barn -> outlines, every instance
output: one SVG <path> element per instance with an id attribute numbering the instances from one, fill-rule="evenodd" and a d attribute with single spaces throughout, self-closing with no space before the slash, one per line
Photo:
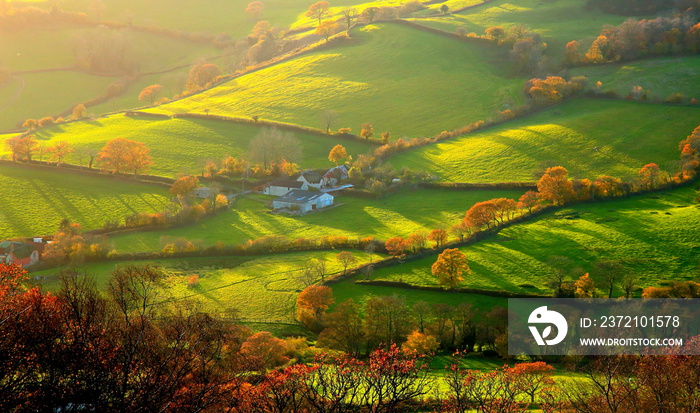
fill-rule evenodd
<path id="1" fill-rule="evenodd" d="M 285 179 L 279 179 L 272 181 L 269 185 L 264 188 L 264 194 L 268 195 L 281 196 L 285 195 L 292 190 L 297 189 L 306 190 L 308 187 L 306 183 L 300 181 Z"/>
<path id="2" fill-rule="evenodd" d="M 334 197 L 330 194 L 313 191 L 300 190 L 296 189 L 278 198 L 273 201 L 273 210 L 284 209 L 297 210 L 304 213 L 324 208 L 334 204 Z"/>

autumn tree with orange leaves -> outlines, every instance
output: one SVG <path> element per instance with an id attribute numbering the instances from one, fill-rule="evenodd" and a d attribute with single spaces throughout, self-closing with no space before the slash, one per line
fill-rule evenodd
<path id="1" fill-rule="evenodd" d="M 340 161 L 347 158 L 348 156 L 347 151 L 345 147 L 339 144 L 338 144 L 333 147 L 329 153 L 328 157 L 329 161 L 333 162 L 337 165 L 338 165 Z"/>
<path id="2" fill-rule="evenodd" d="M 312 285 L 305 288 L 299 295 L 297 299 L 297 318 L 308 328 L 313 331 L 318 332 L 322 329 L 322 318 L 326 310 L 334 303 L 331 287 Z"/>
<path id="3" fill-rule="evenodd" d="M 109 141 L 98 154 L 100 163 L 108 169 L 116 173 L 124 171 L 131 171 L 134 175 L 145 172 L 153 163 L 150 153 L 150 149 L 142 142 L 138 142 L 120 137 Z"/>
<path id="4" fill-rule="evenodd" d="M 551 202 L 555 205 L 561 205 L 571 200 L 575 195 L 572 182 L 568 178 L 568 171 L 563 167 L 557 166 L 546 169 L 544 174 L 537 183 L 537 187 L 540 199 Z"/>
<path id="5" fill-rule="evenodd" d="M 640 176 L 643 183 L 648 189 L 652 189 L 656 188 L 659 182 L 660 177 L 662 173 L 658 165 L 654 163 L 649 163 L 642 167 L 638 172 L 639 176 Z"/>
<path id="6" fill-rule="evenodd" d="M 156 84 L 145 87 L 138 96 L 138 99 L 141 101 L 147 102 L 151 105 L 153 105 L 159 97 L 162 90 L 162 86 L 157 84 Z"/>
<path id="7" fill-rule="evenodd" d="M 438 276 L 438 284 L 447 286 L 450 288 L 455 288 L 463 279 L 461 275 L 465 272 L 470 272 L 466 257 L 462 252 L 455 248 L 456 249 L 446 249 L 438 256 L 437 260 L 431 267 L 432 274 Z"/>
<path id="8" fill-rule="evenodd" d="M 63 141 L 59 141 L 53 145 L 48 147 L 46 151 L 51 155 L 50 160 L 56 162 L 59 167 L 62 160 L 71 153 L 73 152 L 72 146 L 69 142 Z"/>
<path id="9" fill-rule="evenodd" d="M 32 155 L 38 150 L 38 143 L 34 135 L 23 136 L 22 134 L 14 137 L 10 138 L 5 141 L 5 146 L 12 152 L 12 161 L 31 161 Z"/>
<path id="10" fill-rule="evenodd" d="M 441 248 L 447 241 L 448 237 L 448 233 L 444 229 L 438 228 L 440 229 L 435 229 L 430 232 L 428 236 L 428 240 L 435 242 L 435 248 Z"/>
<path id="11" fill-rule="evenodd" d="M 318 20 L 318 25 L 321 25 L 321 20 L 330 15 L 329 9 L 330 5 L 327 1 L 319 1 L 312 4 L 309 8 L 305 14 L 305 16 L 310 18 L 314 18 Z"/>

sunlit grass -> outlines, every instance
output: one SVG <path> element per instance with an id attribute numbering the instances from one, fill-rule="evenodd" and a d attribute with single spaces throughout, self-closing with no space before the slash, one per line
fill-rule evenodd
<path id="1" fill-rule="evenodd" d="M 59 174 L 49 171 L 40 171 L 19 167 L 0 165 L 0 240 L 20 236 L 26 237 L 52 234 L 56 231 L 61 220 L 65 218 L 81 224 L 85 230 L 101 227 L 107 220 L 116 220 L 123 221 L 124 216 L 141 212 L 159 212 L 175 206 L 170 201 L 166 189 L 149 185 L 132 183 L 104 178 L 67 173 Z"/>
<path id="2" fill-rule="evenodd" d="M 522 101 L 521 88 L 523 78 L 511 77 L 504 65 L 492 64 L 500 59 L 497 51 L 405 27 L 386 23 L 353 30 L 353 42 L 329 51 L 317 52 L 246 75 L 202 93 L 159 107 L 153 111 L 168 113 L 209 111 L 214 114 L 247 116 L 258 115 L 263 118 L 317 127 L 321 124 L 320 115 L 327 110 L 335 110 L 340 114 L 334 128 L 351 127 L 356 134 L 364 122 L 374 124 L 375 134 L 388 130 L 395 137 L 434 134 L 494 116 L 505 107 Z"/>
<path id="3" fill-rule="evenodd" d="M 694 200 L 698 193 L 692 188 L 683 188 L 660 194 L 634 197 L 628 199 L 576 206 L 569 208 L 581 214 L 575 219 L 558 218 L 553 214 L 548 214 L 529 223 L 521 224 L 502 230 L 498 236 L 462 249 L 466 255 L 471 269 L 461 286 L 479 288 L 505 290 L 513 292 L 548 292 L 544 285 L 546 277 L 553 270 L 548 264 L 549 257 L 564 256 L 572 260 L 569 271 L 579 267 L 595 276 L 594 263 L 598 260 L 619 260 L 627 271 L 638 276 L 640 286 L 658 285 L 662 282 L 693 280 L 698 277 L 700 234 L 697 229 L 700 225 L 700 205 Z M 421 285 L 436 285 L 436 280 L 429 270 L 436 257 L 406 263 L 401 266 L 377 270 L 374 278 L 396 280 Z"/>
<path id="4" fill-rule="evenodd" d="M 0 129 L 10 129 L 21 126 L 26 119 L 31 118 L 37 119 L 46 116 L 56 116 L 78 104 L 95 98 L 105 93 L 106 87 L 115 79 L 106 77 L 89 75 L 71 71 L 38 73 L 19 75 L 0 85 Z M 75 87 L 78 83 L 81 87 Z"/>
<path id="5" fill-rule="evenodd" d="M 304 282 L 299 278 L 302 273 L 304 265 L 309 259 L 317 259 L 326 261 L 328 276 L 342 272 L 343 266 L 335 259 L 339 251 L 292 253 L 272 256 L 171 259 L 131 262 L 117 262 L 90 264 L 76 268 L 81 272 L 93 275 L 99 288 L 105 290 L 113 269 L 127 264 L 146 265 L 154 265 L 163 269 L 166 275 L 164 297 L 169 296 L 176 300 L 191 299 L 198 303 L 204 311 L 225 315 L 237 311 L 240 318 L 256 321 L 281 322 L 294 322 L 295 303 L 299 292 L 305 288 Z M 50 290 L 58 287 L 57 273 L 60 269 L 52 269 L 32 274 L 45 277 L 44 286 Z M 369 256 L 362 252 L 353 251 L 359 265 L 369 261 Z M 196 286 L 190 286 L 190 278 L 197 275 L 198 281 Z M 377 259 L 378 255 L 374 254 L 373 259 Z"/>
<path id="6" fill-rule="evenodd" d="M 29 118 L 39 118 L 47 116 L 55 116 L 77 104 L 89 101 L 105 94 L 107 86 L 120 78 L 113 74 L 106 76 L 90 74 L 77 71 L 62 71 L 25 74 L 16 74 L 13 79 L 0 85 L 0 129 L 9 129 Z M 15 72 L 31 70 L 63 68 L 76 69 L 76 63 L 73 49 L 80 39 L 93 35 L 95 29 L 91 28 L 57 26 L 45 28 L 4 31 L 0 37 L 0 50 L 4 50 L 2 65 Z M 110 30 L 113 35 L 124 35 L 140 72 L 145 73 L 173 68 L 177 66 L 194 64 L 195 60 L 208 58 L 224 53 L 209 45 L 140 32 L 124 30 Z M 112 104 L 111 108 L 122 109 L 144 105 L 137 100 L 140 89 L 151 84 L 140 81 L 129 93 L 129 104 Z M 148 79 L 156 84 L 162 77 Z"/>
<path id="7" fill-rule="evenodd" d="M 270 202 L 274 197 L 256 196 L 239 200 L 231 210 L 193 225 L 164 231 L 124 234 L 112 238 L 115 248 L 122 252 L 152 251 L 162 249 L 161 237 L 183 237 L 204 246 L 210 246 L 219 241 L 229 244 L 236 244 L 267 235 L 282 235 L 292 239 L 303 237 L 315 239 L 327 235 L 332 236 L 365 237 L 371 235 L 382 240 L 395 236 L 406 236 L 418 230 L 430 230 L 441 227 L 448 228 L 461 220 L 466 210 L 476 202 L 499 197 L 518 198 L 523 191 L 474 191 L 462 192 L 431 190 L 406 190 L 378 200 L 357 199 L 345 196 L 335 199 L 337 206 L 331 209 L 303 216 L 271 215 L 265 202 Z"/>
<path id="8" fill-rule="evenodd" d="M 541 34 L 549 45 L 548 53 L 563 58 L 565 43 L 574 40 L 582 41 L 582 48 L 586 48 L 599 33 L 604 25 L 617 25 L 623 22 L 627 17 L 608 14 L 595 10 L 584 10 L 586 0 L 555 0 L 551 1 L 533 0 L 496 0 L 480 6 L 472 8 L 460 13 L 442 17 L 436 17 L 428 19 L 415 19 L 416 22 L 451 32 L 455 32 L 458 27 L 464 27 L 467 31 L 483 35 L 488 27 L 498 26 L 507 28 L 518 25 L 524 25 Z"/>
<path id="9" fill-rule="evenodd" d="M 201 173 L 202 169 L 206 162 L 211 160 L 219 162 L 227 156 L 246 157 L 250 140 L 260 132 L 261 128 L 257 126 L 206 120 L 160 119 L 153 117 L 133 117 L 117 114 L 106 118 L 68 123 L 38 130 L 35 134 L 38 139 L 48 145 L 57 141 L 68 141 L 76 148 L 85 147 L 99 150 L 111 139 L 122 137 L 145 143 L 150 148 L 154 163 L 149 173 L 174 177 L 182 173 L 193 174 Z M 371 146 L 363 142 L 297 133 L 294 135 L 301 141 L 303 158 L 297 161 L 302 168 L 321 168 L 334 166 L 327 158 L 329 151 L 338 143 L 345 146 L 349 154 L 355 157 L 368 151 Z M 65 160 L 70 163 L 80 163 L 77 151 Z M 9 155 L 5 146 L 0 145 L 0 154 Z"/>
<path id="10" fill-rule="evenodd" d="M 630 93 L 633 86 L 641 86 L 647 93 L 648 99 L 663 99 L 674 93 L 679 93 L 685 96 L 686 102 L 691 98 L 700 99 L 700 56 L 688 56 L 686 57 L 666 57 L 612 65 L 590 66 L 571 69 L 571 74 L 575 76 L 583 75 L 589 77 L 589 83 L 593 84 L 598 81 L 602 82 L 602 91 L 613 90 L 623 97 Z"/>
<path id="11" fill-rule="evenodd" d="M 650 161 L 658 164 L 666 171 L 675 172 L 679 156 L 678 145 L 700 122 L 700 112 L 697 108 L 647 105 L 626 101 L 576 100 L 494 128 L 409 151 L 390 158 L 391 164 L 429 171 L 446 181 L 467 182 L 535 181 L 534 172 L 540 169 L 543 162 L 564 166 L 574 177 L 594 179 L 604 174 L 626 179 L 636 179 L 638 170 Z"/>

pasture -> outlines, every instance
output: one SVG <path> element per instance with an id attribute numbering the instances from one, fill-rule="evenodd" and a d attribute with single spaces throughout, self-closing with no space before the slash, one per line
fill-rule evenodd
<path id="1" fill-rule="evenodd" d="M 110 239 L 118 252 L 158 251 L 163 248 L 161 240 L 184 238 L 202 246 L 211 246 L 220 241 L 230 246 L 268 235 L 282 235 L 292 240 L 301 237 L 315 239 L 324 236 L 347 236 L 353 238 L 371 236 L 383 240 L 396 236 L 406 236 L 418 230 L 447 229 L 461 220 L 467 210 L 476 202 L 501 197 L 519 198 L 523 191 L 470 191 L 460 192 L 436 190 L 408 189 L 377 200 L 370 200 L 343 196 L 335 199 L 336 205 L 330 209 L 302 216 L 294 216 L 271 214 L 268 204 L 275 198 L 261 195 L 244 197 L 236 202 L 230 210 L 189 226 L 156 232 L 142 232 L 119 235 Z"/>
<path id="2" fill-rule="evenodd" d="M 531 293 L 546 292 L 545 279 L 554 269 L 547 263 L 552 256 L 570 257 L 571 263 L 565 270 L 569 274 L 578 267 L 589 273 L 599 283 L 594 271 L 594 263 L 599 260 L 615 260 L 620 262 L 628 272 L 639 276 L 639 287 L 656 286 L 675 281 L 695 280 L 698 276 L 700 233 L 696 230 L 700 224 L 700 205 L 696 200 L 698 193 L 694 188 L 686 187 L 666 192 L 592 204 L 583 204 L 570 207 L 563 213 L 549 213 L 530 222 L 502 229 L 497 236 L 461 249 L 467 257 L 471 271 L 460 286 Z M 436 285 L 436 279 L 431 273 L 430 268 L 436 256 L 406 263 L 400 266 L 376 270 L 374 279 L 400 280 L 417 285 Z M 615 297 L 622 293 L 616 289 Z"/>
<path id="3" fill-rule="evenodd" d="M 612 90 L 618 93 L 622 97 L 628 96 L 633 86 L 641 86 L 647 93 L 648 99 L 662 100 L 672 94 L 679 93 L 683 95 L 686 104 L 691 98 L 700 99 L 700 56 L 687 56 L 683 57 L 665 57 L 615 64 L 611 64 L 596 66 L 587 66 L 570 69 L 571 75 L 576 76 L 588 76 L 589 84 L 593 84 L 598 81 L 602 82 L 601 90 L 605 91 Z"/>
<path id="4" fill-rule="evenodd" d="M 67 123 L 40 129 L 34 133 L 37 139 L 49 145 L 57 141 L 68 141 L 76 148 L 88 148 L 98 151 L 110 140 L 121 137 L 145 143 L 150 148 L 154 163 L 150 170 L 152 174 L 173 177 L 183 174 L 200 174 L 207 161 L 222 161 L 226 156 L 246 157 L 249 143 L 261 130 L 260 126 L 201 119 L 166 119 L 147 116 L 130 117 L 123 114 L 116 114 L 105 118 Z M 298 133 L 294 133 L 301 143 L 302 158 L 295 161 L 303 168 L 322 168 L 335 166 L 327 158 L 329 151 L 338 143 L 345 146 L 349 154 L 355 157 L 370 150 L 372 146 L 360 141 Z M 81 164 L 87 162 L 75 153 L 67 158 L 68 163 Z M 0 154 L 8 155 L 7 150 L 3 145 Z"/>
<path id="5" fill-rule="evenodd" d="M 487 28 L 498 26 L 506 28 L 520 25 L 528 27 L 544 37 L 549 46 L 548 53 L 557 56 L 563 56 L 565 44 L 575 39 L 581 42 L 582 48 L 587 48 L 599 33 L 603 25 L 617 25 L 623 22 L 627 17 L 608 14 L 603 13 L 597 10 L 584 10 L 586 0 L 496 0 L 491 2 L 472 8 L 456 14 L 413 20 L 418 23 L 448 31 L 453 33 L 458 27 L 462 27 L 469 31 L 483 36 Z"/>
<path id="6" fill-rule="evenodd" d="M 19 237 L 41 236 L 55 233 L 61 220 L 67 219 L 82 225 L 84 229 L 92 229 L 102 227 L 106 220 L 114 220 L 123 221 L 124 216 L 142 212 L 158 212 L 177 207 L 170 201 L 166 189 L 149 185 L 93 176 L 87 176 L 74 173 L 38 170 L 2 163 L 0 167 L 0 185 L 3 189 L 0 193 L 0 239 Z"/>
<path id="7" fill-rule="evenodd" d="M 209 110 L 211 114 L 245 116 L 258 115 L 262 118 L 317 127 L 321 126 L 321 114 L 331 109 L 339 114 L 332 128 L 351 127 L 354 133 L 359 133 L 361 125 L 368 122 L 373 124 L 375 135 L 388 130 L 394 137 L 431 135 L 495 116 L 500 110 L 522 102 L 521 86 L 524 79 L 512 76 L 502 63 L 501 51 L 390 23 L 382 23 L 354 29 L 351 40 L 329 50 L 311 53 L 235 79 L 204 92 L 152 109 L 159 113 L 202 112 Z"/>
<path id="8" fill-rule="evenodd" d="M 679 157 L 678 142 L 686 138 L 700 122 L 700 109 L 693 107 L 667 106 L 595 99 L 577 99 L 529 116 L 508 122 L 496 127 L 401 153 L 388 160 L 396 166 L 429 171 L 444 181 L 461 182 L 487 182 L 536 181 L 535 172 L 542 169 L 542 165 L 558 165 L 566 167 L 572 177 L 594 179 L 601 175 L 610 175 L 625 180 L 636 179 L 638 170 L 647 163 L 654 162 L 667 172 L 676 172 Z"/>
<path id="9" fill-rule="evenodd" d="M 95 74 L 77 67 L 74 48 L 85 39 L 97 36 L 122 38 L 130 59 L 135 62 L 140 73 L 158 72 L 182 65 L 190 65 L 199 59 L 211 59 L 223 53 L 212 46 L 126 29 L 93 28 L 56 26 L 33 30 L 3 31 L 0 37 L 0 50 L 4 51 L 2 64 L 15 72 L 11 80 L 0 85 L 0 130 L 13 128 L 28 118 L 52 117 L 76 105 L 104 95 L 108 85 L 119 79 L 119 74 Z M 111 108 L 123 109 L 144 105 L 137 100 L 140 89 L 129 91 L 130 100 Z M 138 86 L 144 87 L 153 83 L 138 82 Z M 40 71 L 47 69 L 62 69 L 59 71 Z M 162 80 L 162 75 L 156 79 L 150 81 Z"/>
<path id="10" fill-rule="evenodd" d="M 328 275 L 341 272 L 343 267 L 338 263 L 336 256 L 340 251 L 319 252 L 291 253 L 270 256 L 250 257 L 234 257 L 167 259 L 147 261 L 95 263 L 78 267 L 77 270 L 93 276 L 99 289 L 106 290 L 112 272 L 119 266 L 133 263 L 137 265 L 151 265 L 159 267 L 164 271 L 165 276 L 162 294 L 160 298 L 161 302 L 188 300 L 198 303 L 204 311 L 225 315 L 238 314 L 243 320 L 266 323 L 294 322 L 296 301 L 299 292 L 305 288 L 305 283 L 300 278 L 305 263 L 311 259 L 326 260 Z M 49 290 L 58 289 L 58 269 L 52 269 L 31 274 L 45 277 L 43 284 Z M 368 262 L 369 258 L 365 253 L 352 251 L 358 260 L 358 265 Z M 198 285 L 190 286 L 190 279 L 194 276 L 198 277 Z"/>

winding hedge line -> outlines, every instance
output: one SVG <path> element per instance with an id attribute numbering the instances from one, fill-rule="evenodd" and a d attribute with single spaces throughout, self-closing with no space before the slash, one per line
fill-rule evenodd
<path id="1" fill-rule="evenodd" d="M 472 288 L 465 287 L 452 289 L 446 289 L 436 286 L 421 286 L 410 284 L 404 282 L 377 280 L 357 280 L 355 284 L 398 288 L 407 289 L 438 292 L 457 293 L 476 294 L 488 296 L 508 298 L 546 298 L 550 296 L 537 294 L 517 293 L 513 293 L 501 290 L 492 290 Z"/>
<path id="2" fill-rule="evenodd" d="M 9 166 L 31 168 L 35 169 L 56 171 L 58 169 L 64 172 L 84 175 L 97 176 L 131 182 L 137 182 L 170 188 L 176 179 L 159 176 L 151 175 L 138 175 L 136 176 L 118 173 L 118 174 L 106 172 L 98 168 L 89 168 L 85 166 L 63 163 L 59 166 L 45 161 L 39 161 L 33 160 L 29 162 L 16 162 L 5 159 L 0 159 L 0 163 Z"/>
<path id="3" fill-rule="evenodd" d="M 354 140 L 371 143 L 372 144 L 381 145 L 380 141 L 369 139 L 365 139 L 357 135 L 351 134 L 346 134 L 334 133 L 328 134 L 319 129 L 281 122 L 266 120 L 255 120 L 247 118 L 221 115 L 206 114 L 186 112 L 182 113 L 173 114 L 171 118 L 181 118 L 202 119 L 215 120 L 228 122 L 255 125 L 259 125 L 278 128 L 278 129 L 301 133 L 305 133 L 323 137 L 333 137 L 343 139 Z M 151 115 L 151 113 L 135 111 L 130 112 L 137 114 Z M 169 115 L 160 115 L 167 117 Z"/>
<path id="4" fill-rule="evenodd" d="M 534 182 L 512 182 L 490 183 L 475 183 L 453 182 L 424 182 L 418 184 L 419 187 L 429 189 L 443 189 L 464 191 L 471 190 L 503 190 L 510 189 L 537 190 L 537 184 Z"/>

